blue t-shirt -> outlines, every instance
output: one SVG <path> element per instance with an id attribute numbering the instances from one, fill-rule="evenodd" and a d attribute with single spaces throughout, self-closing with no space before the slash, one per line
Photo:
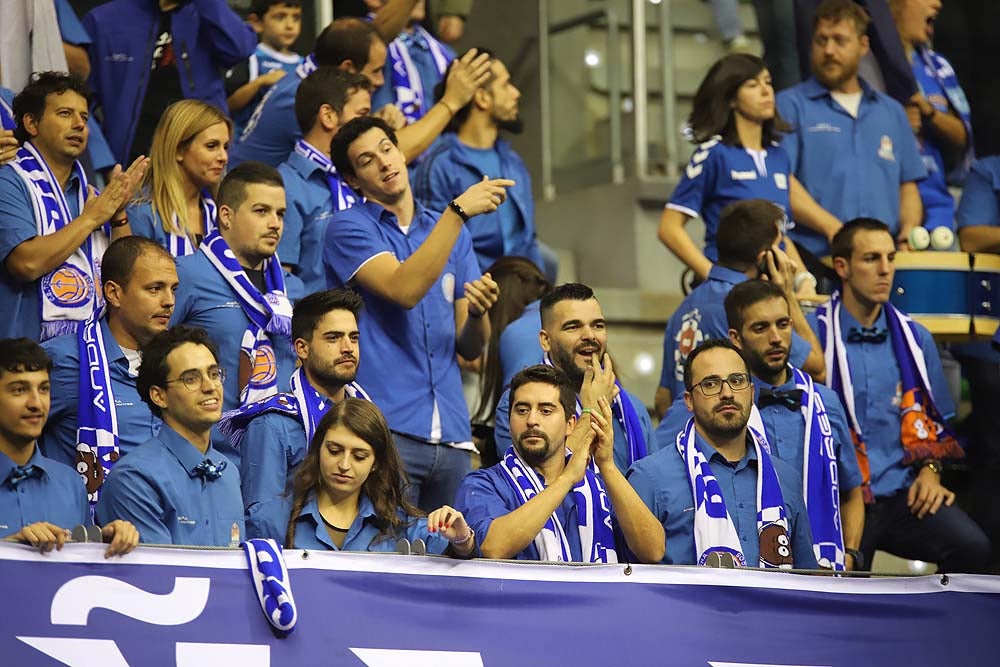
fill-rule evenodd
<path id="1" fill-rule="evenodd" d="M 365 315 L 359 323 L 361 345 L 367 359 L 376 361 L 360 365 L 357 379 L 386 416 L 390 428 L 422 440 L 450 443 L 471 442 L 469 416 L 456 357 L 455 301 L 464 298 L 463 285 L 481 277 L 468 232 L 463 228 L 451 251 L 441 275 L 415 307 L 407 309 L 379 296 L 355 280 L 358 270 L 372 258 L 388 252 L 402 263 L 416 252 L 433 230 L 440 216 L 417 203 L 408 233 L 402 232 L 394 215 L 373 201 L 366 201 L 349 209 L 336 212 L 326 230 L 323 255 L 329 287 L 353 287 L 365 301 Z"/>
<path id="2" fill-rule="evenodd" d="M 536 301 L 527 305 L 520 317 L 509 323 L 507 327 L 501 332 L 499 340 L 499 354 L 503 378 L 503 386 L 508 386 L 511 380 L 516 373 L 524 368 L 538 363 L 543 354 L 539 341 L 539 333 L 541 329 L 540 306 L 540 301 Z"/>
<path id="3" fill-rule="evenodd" d="M 42 345 L 53 361 L 50 377 L 53 388 L 49 415 L 40 443 L 49 457 L 72 467 L 76 467 L 76 449 L 80 395 L 79 388 L 81 354 L 77 334 L 66 334 L 45 341 Z M 158 434 L 162 421 L 153 415 L 146 402 L 141 399 L 136 388 L 136 376 L 129 373 L 129 361 L 112 334 L 106 317 L 100 320 L 118 427 L 120 457 L 125 455 Z"/>
<path id="4" fill-rule="evenodd" d="M 859 217 L 871 217 L 885 222 L 894 236 L 900 230 L 899 189 L 902 184 L 927 177 L 915 138 L 904 110 L 898 102 L 874 90 L 861 79 L 862 95 L 857 118 L 851 116 L 816 79 L 811 78 L 778 94 L 777 104 L 780 114 L 795 130 L 783 137 L 782 146 L 788 153 L 794 174 L 819 204 L 843 222 Z M 800 225 L 790 231 L 791 238 L 817 256 L 829 255 L 826 237 Z"/>
<path id="5" fill-rule="evenodd" d="M 294 53 L 285 54 L 276 51 L 261 41 L 255 51 L 246 62 L 226 72 L 226 83 L 227 95 L 231 96 L 238 89 L 262 76 L 276 70 L 284 70 L 287 75 L 294 75 L 297 67 L 304 59 L 301 55 Z M 233 136 L 239 136 L 259 103 L 266 93 L 266 89 L 258 92 L 240 111 L 233 115 Z"/>
<path id="6" fill-rule="evenodd" d="M 245 161 L 260 161 L 275 167 L 285 160 L 295 143 L 302 135 L 294 110 L 296 92 L 302 80 L 297 74 L 293 73 L 284 77 L 271 87 L 254 110 L 243 131 L 230 149 L 228 167 L 229 171 Z"/>
<path id="7" fill-rule="evenodd" d="M 697 565 L 694 531 L 695 510 L 688 470 L 676 447 L 668 447 L 652 454 L 634 464 L 628 472 L 628 479 L 638 495 L 662 524 L 666 533 L 666 549 L 662 564 Z M 757 460 L 755 447 L 748 446 L 746 455 L 737 463 L 730 463 L 696 432 L 695 444 L 707 459 L 721 489 L 726 508 L 738 536 L 747 564 L 754 567 L 759 562 L 759 538 L 757 522 Z M 801 489 L 801 476 L 780 459 L 771 456 L 771 461 L 777 475 L 788 521 L 794 567 L 812 569 L 818 568 L 813 549 L 813 540 Z"/>
<path id="8" fill-rule="evenodd" d="M 16 533 L 24 526 L 35 523 L 45 521 L 70 530 L 80 524 L 91 524 L 86 489 L 81 477 L 75 469 L 43 456 L 39 448 L 33 444 L 34 451 L 26 466 L 36 466 L 42 470 L 40 475 L 26 478 L 14 485 L 10 478 L 15 466 L 14 461 L 0 452 L 0 538 Z"/>
<path id="9" fill-rule="evenodd" d="M 790 210 L 788 183 L 791 166 L 787 153 L 776 143 L 757 153 L 741 147 L 726 144 L 717 136 L 701 144 L 693 155 L 666 207 L 692 217 L 701 217 L 705 224 L 705 256 L 714 263 L 718 258 L 716 238 L 721 210 L 731 202 L 756 198 L 769 200 L 788 214 Z"/>
<path id="10" fill-rule="evenodd" d="M 246 537 L 240 491 L 240 479 L 238 467 L 228 462 L 217 479 L 210 480 L 195 473 L 195 468 L 208 459 L 215 465 L 226 461 L 225 457 L 211 446 L 204 454 L 170 427 L 165 424 L 158 436 L 144 443 L 116 464 L 104 483 L 96 509 L 96 515 L 101 525 L 116 519 L 128 520 L 139 530 L 141 542 L 149 544 L 171 544 L 195 546 L 236 546 Z"/>
<path id="11" fill-rule="evenodd" d="M 291 483 L 297 468 L 304 458 L 308 447 L 305 430 L 300 420 L 289 415 L 277 412 L 268 412 L 260 415 L 253 419 L 247 427 L 241 446 L 241 485 L 248 538 L 271 538 L 283 543 L 291 511 Z"/>
<path id="12" fill-rule="evenodd" d="M 910 486 L 916 474 L 913 468 L 902 464 L 903 450 L 900 439 L 901 416 L 899 407 L 902 393 L 901 376 L 890 336 L 883 342 L 847 342 L 850 330 L 861 326 L 846 308 L 841 308 L 841 334 L 846 346 L 848 365 L 853 384 L 856 414 L 866 444 L 870 467 L 872 491 L 876 497 L 889 496 Z M 916 323 L 919 341 L 926 363 L 931 392 L 936 406 L 945 420 L 955 415 L 954 403 L 943 370 L 935 342 L 926 328 Z M 888 331 L 884 308 L 874 323 L 875 328 Z M 819 335 L 818 321 L 815 312 L 808 316 L 809 323 Z"/>

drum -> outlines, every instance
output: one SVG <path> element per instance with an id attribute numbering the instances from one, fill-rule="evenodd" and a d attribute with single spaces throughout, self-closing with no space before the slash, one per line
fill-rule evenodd
<path id="1" fill-rule="evenodd" d="M 973 330 L 976 335 L 992 337 L 1000 324 L 1000 255 L 986 253 L 974 254 L 972 281 Z"/>
<path id="2" fill-rule="evenodd" d="M 895 278 L 890 297 L 891 303 L 927 328 L 932 334 L 948 336 L 962 335 L 968 336 L 972 330 L 972 255 L 960 252 L 898 252 L 895 258 Z"/>

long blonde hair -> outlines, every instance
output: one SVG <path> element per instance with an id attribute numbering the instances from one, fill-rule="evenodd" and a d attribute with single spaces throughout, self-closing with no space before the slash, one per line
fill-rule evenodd
<path id="1" fill-rule="evenodd" d="M 196 228 L 188 218 L 187 204 L 181 183 L 183 178 L 180 165 L 176 160 L 177 153 L 187 149 L 198 134 L 217 123 L 225 123 L 231 137 L 233 124 L 225 114 L 214 106 L 198 100 L 181 100 L 170 105 L 165 111 L 155 129 L 150 150 L 150 166 L 145 175 L 143 186 L 144 198 L 151 202 L 153 213 L 159 216 L 164 230 L 168 233 L 184 235 L 193 240 Z M 176 229 L 174 223 L 175 215 L 177 222 Z"/>

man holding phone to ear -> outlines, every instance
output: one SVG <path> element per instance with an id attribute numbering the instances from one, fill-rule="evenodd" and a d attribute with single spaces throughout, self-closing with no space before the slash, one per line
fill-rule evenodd
<path id="1" fill-rule="evenodd" d="M 818 383 L 825 380 L 825 363 L 821 347 L 798 304 L 794 288 L 797 268 L 778 246 L 780 238 L 779 224 L 784 216 L 783 210 L 770 202 L 758 198 L 731 203 L 720 214 L 718 234 L 718 260 L 710 272 L 708 278 L 688 295 L 668 321 L 664 339 L 663 368 L 655 399 L 655 410 L 661 419 L 673 401 L 684 394 L 683 369 L 688 355 L 704 340 L 727 337 L 729 329 L 723 305 L 725 297 L 734 285 L 749 279 L 762 278 L 771 280 L 786 292 L 794 329 L 789 362 L 806 372 Z"/>

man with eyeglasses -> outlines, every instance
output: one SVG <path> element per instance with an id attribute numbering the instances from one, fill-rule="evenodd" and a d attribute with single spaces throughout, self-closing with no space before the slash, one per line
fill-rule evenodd
<path id="1" fill-rule="evenodd" d="M 748 366 L 737 347 L 725 339 L 710 339 L 693 350 L 686 362 L 684 378 L 686 407 L 693 414 L 674 440 L 674 444 L 636 462 L 628 472 L 629 482 L 664 527 L 666 536 L 665 564 L 696 564 L 720 567 L 817 568 L 812 536 L 802 496 L 799 477 L 787 464 L 769 454 L 762 436 L 747 427 L 754 393 Z"/>
<path id="2" fill-rule="evenodd" d="M 137 381 L 138 392 L 154 413 L 165 422 L 158 436 L 141 445 L 116 465 L 104 484 L 96 511 L 100 523 L 119 518 L 131 521 L 139 529 L 143 543 L 203 546 L 238 546 L 245 532 L 239 470 L 211 445 L 210 432 L 221 416 L 225 370 L 219 363 L 215 346 L 202 329 L 175 326 L 159 334 L 146 346 Z"/>

